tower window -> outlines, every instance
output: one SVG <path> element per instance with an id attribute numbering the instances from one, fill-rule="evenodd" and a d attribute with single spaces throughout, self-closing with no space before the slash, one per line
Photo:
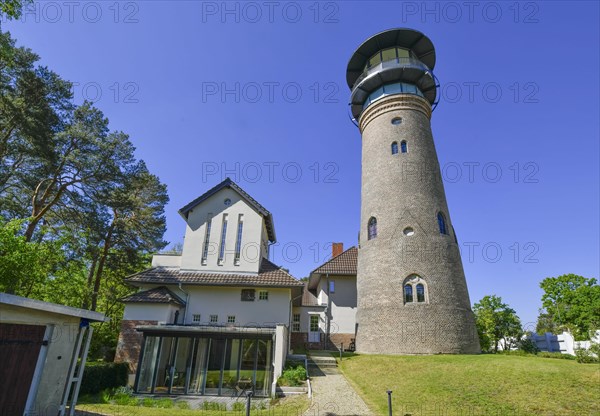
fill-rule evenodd
<path id="1" fill-rule="evenodd" d="M 368 240 L 370 240 L 376 237 L 377 237 L 377 221 L 375 217 L 371 217 L 369 220 L 368 225 Z"/>
<path id="2" fill-rule="evenodd" d="M 394 125 L 398 125 L 402 123 L 402 118 L 400 117 L 396 117 L 392 119 L 391 122 Z M 398 92 L 401 92 L 401 88 L 400 91 Z"/>
<path id="3" fill-rule="evenodd" d="M 420 303 L 428 303 L 427 284 L 425 280 L 418 275 L 414 274 L 409 276 L 405 279 L 403 284 L 404 292 L 404 304 L 413 303 L 415 304 Z"/>
<path id="4" fill-rule="evenodd" d="M 416 286 L 417 298 L 417 302 L 424 302 L 425 300 L 425 292 L 424 285 L 422 284 L 417 284 Z"/>
<path id="5" fill-rule="evenodd" d="M 407 142 L 404 140 L 403 140 L 400 145 L 401 149 L 402 154 L 403 153 L 407 153 Z"/>
<path id="6" fill-rule="evenodd" d="M 391 151 L 393 155 L 398 153 L 398 144 L 397 142 L 393 142 L 391 145 Z"/>
<path id="7" fill-rule="evenodd" d="M 447 230 L 446 221 L 444 215 L 440 212 L 438 212 L 437 217 L 438 222 L 439 230 L 441 234 L 448 234 Z"/>
<path id="8" fill-rule="evenodd" d="M 404 293 L 405 303 L 412 303 L 413 301 L 413 289 L 411 284 L 406 284 L 404 287 Z"/>

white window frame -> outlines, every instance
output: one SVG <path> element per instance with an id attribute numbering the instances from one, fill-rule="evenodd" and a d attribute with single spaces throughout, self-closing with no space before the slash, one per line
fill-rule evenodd
<path id="1" fill-rule="evenodd" d="M 232 324 L 236 323 L 236 316 L 234 315 L 228 315 L 227 318 L 227 323 Z"/>
<path id="2" fill-rule="evenodd" d="M 210 315 L 210 323 L 218 323 L 218 316 L 217 314 L 214 314 Z"/>
<path id="3" fill-rule="evenodd" d="M 197 323 L 201 322 L 201 314 L 193 314 L 192 317 L 192 322 Z"/>

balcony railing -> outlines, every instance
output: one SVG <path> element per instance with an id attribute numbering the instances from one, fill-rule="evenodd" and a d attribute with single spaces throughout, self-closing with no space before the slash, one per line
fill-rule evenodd
<path id="1" fill-rule="evenodd" d="M 361 82 L 370 75 L 374 73 L 382 71 L 383 69 L 395 67 L 410 67 L 419 69 L 424 71 L 430 71 L 428 67 L 419 60 L 415 58 L 409 57 L 402 57 L 400 58 L 396 58 L 378 63 L 378 64 L 365 69 L 361 75 L 357 78 L 353 86 L 353 88 Z"/>

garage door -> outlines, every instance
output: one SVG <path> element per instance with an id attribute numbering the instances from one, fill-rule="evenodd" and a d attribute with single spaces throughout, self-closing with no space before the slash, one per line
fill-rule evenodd
<path id="1" fill-rule="evenodd" d="M 0 391 L 0 415 L 22 415 L 24 411 L 26 402 L 39 353 L 41 348 L 46 327 L 37 325 L 27 325 L 0 323 L 0 380 L 2 380 L 2 387 Z"/>

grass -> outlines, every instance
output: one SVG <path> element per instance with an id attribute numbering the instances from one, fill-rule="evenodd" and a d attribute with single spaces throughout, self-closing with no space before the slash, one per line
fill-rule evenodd
<path id="1" fill-rule="evenodd" d="M 477 355 L 392 356 L 346 354 L 340 365 L 341 370 L 375 414 L 388 414 L 386 390 L 392 390 L 392 402 L 394 415 L 496 415 L 554 415 L 558 416 L 575 415 L 579 416 L 600 415 L 600 366 L 596 364 L 580 364 L 570 360 L 561 360 L 531 356 L 495 355 L 491 354 Z"/>
<path id="2" fill-rule="evenodd" d="M 111 416 L 219 416 L 224 416 L 245 415 L 245 407 L 241 407 L 237 406 L 237 410 L 231 411 L 195 409 L 194 410 L 177 408 L 177 404 L 171 408 L 163 408 L 134 406 L 124 405 L 88 403 L 77 406 L 77 410 L 83 412 L 89 412 L 91 416 L 97 414 Z M 250 412 L 252 416 L 300 416 L 308 409 L 309 403 L 307 396 L 303 395 L 275 400 L 271 405 L 269 409 L 264 410 L 260 409 L 254 409 Z"/>

